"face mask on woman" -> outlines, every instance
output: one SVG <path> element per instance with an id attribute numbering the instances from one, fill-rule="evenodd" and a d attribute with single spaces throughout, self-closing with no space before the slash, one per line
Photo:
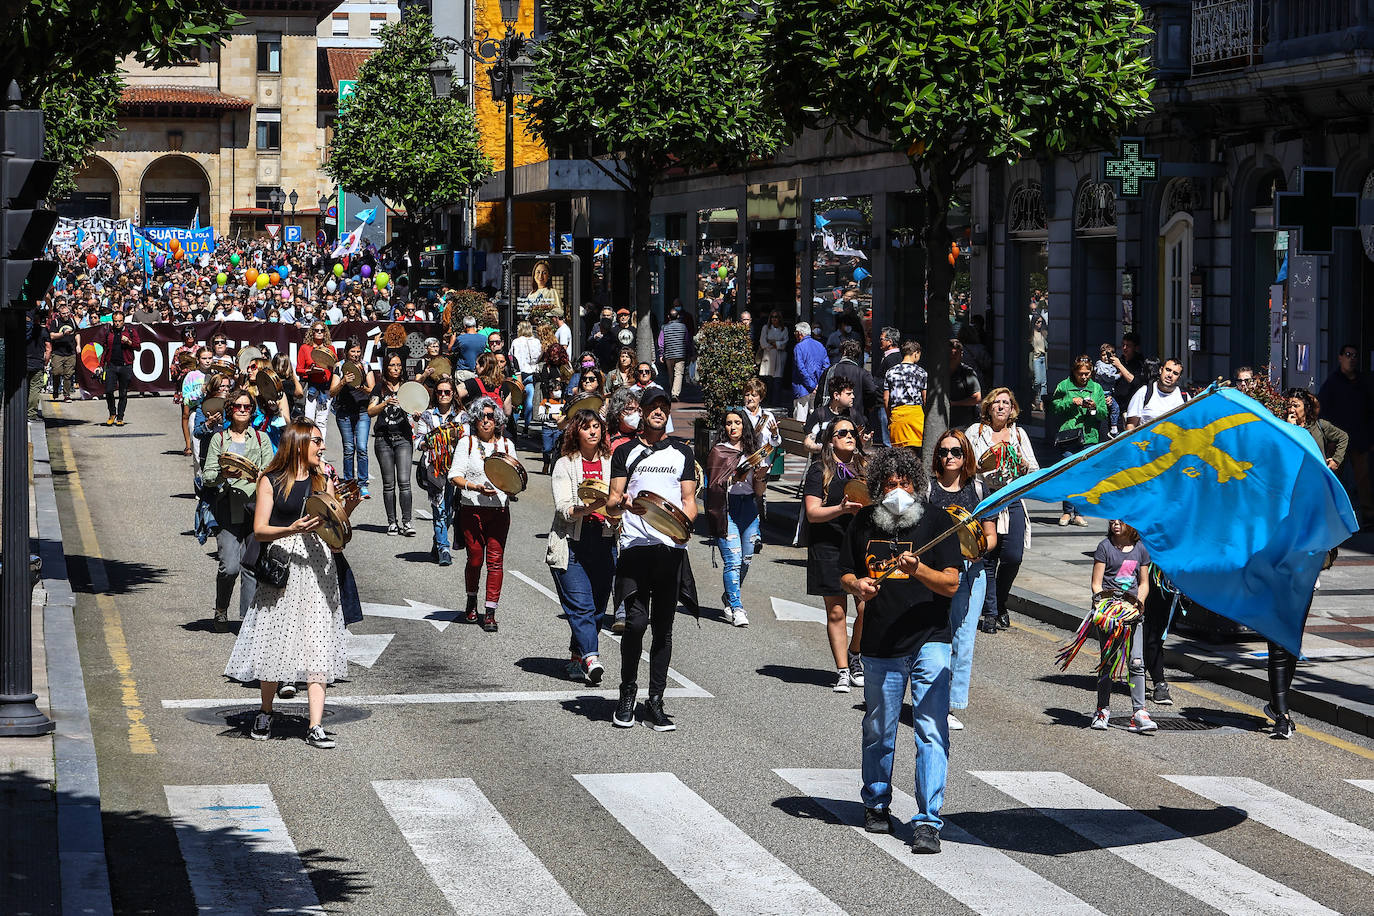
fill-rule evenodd
<path id="1" fill-rule="evenodd" d="M 622 415 L 622 425 L 629 430 L 637 430 L 641 422 L 641 412 L 628 412 Z"/>

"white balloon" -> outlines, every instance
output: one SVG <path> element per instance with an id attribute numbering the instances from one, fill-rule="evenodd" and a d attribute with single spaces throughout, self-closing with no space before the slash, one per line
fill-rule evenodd
<path id="1" fill-rule="evenodd" d="M 334 280 L 330 279 L 326 284 L 326 290 L 330 293 L 334 293 L 337 289 L 337 285 Z"/>

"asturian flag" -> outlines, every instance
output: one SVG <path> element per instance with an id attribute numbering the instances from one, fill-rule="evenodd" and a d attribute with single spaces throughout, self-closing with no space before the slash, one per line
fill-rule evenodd
<path id="1" fill-rule="evenodd" d="M 1234 389 L 1215 387 L 1136 430 L 1022 478 L 983 501 L 972 514 L 983 518 L 1014 499 L 1065 500 L 1086 513 L 1123 520 L 1138 530 L 1154 561 L 1167 572 L 1184 594 L 1207 609 L 1252 628 L 1298 655 L 1304 620 L 1326 553 L 1359 529 L 1349 498 L 1307 429 L 1283 422 L 1257 401 Z"/>

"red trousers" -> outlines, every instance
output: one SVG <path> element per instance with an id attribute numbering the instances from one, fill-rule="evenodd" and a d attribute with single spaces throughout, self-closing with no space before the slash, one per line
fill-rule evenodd
<path id="1" fill-rule="evenodd" d="M 510 523 L 509 509 L 505 507 L 482 507 L 462 505 L 459 514 L 459 525 L 466 547 L 467 557 L 465 571 L 466 587 L 469 594 L 476 593 L 484 559 L 487 567 L 485 603 L 494 607 L 499 601 L 503 580 L 503 556 Z"/>

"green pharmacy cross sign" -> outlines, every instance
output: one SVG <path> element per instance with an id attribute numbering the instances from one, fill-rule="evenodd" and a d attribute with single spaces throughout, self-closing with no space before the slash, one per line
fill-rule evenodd
<path id="1" fill-rule="evenodd" d="M 1122 137 L 1120 154 L 1116 157 L 1103 153 L 1103 163 L 1104 175 L 1107 179 L 1118 179 L 1120 183 L 1120 196 L 1124 198 L 1139 198 L 1142 193 L 1141 182 L 1157 180 L 1159 174 L 1160 162 L 1159 157 L 1143 155 L 1143 139 Z"/>
<path id="2" fill-rule="evenodd" d="M 1300 175 L 1300 191 L 1275 193 L 1275 228 L 1300 230 L 1298 253 L 1317 255 L 1334 253 L 1334 229 L 1356 229 L 1361 222 L 1358 194 L 1352 193 L 1334 193 L 1334 169 L 1302 167 Z"/>

